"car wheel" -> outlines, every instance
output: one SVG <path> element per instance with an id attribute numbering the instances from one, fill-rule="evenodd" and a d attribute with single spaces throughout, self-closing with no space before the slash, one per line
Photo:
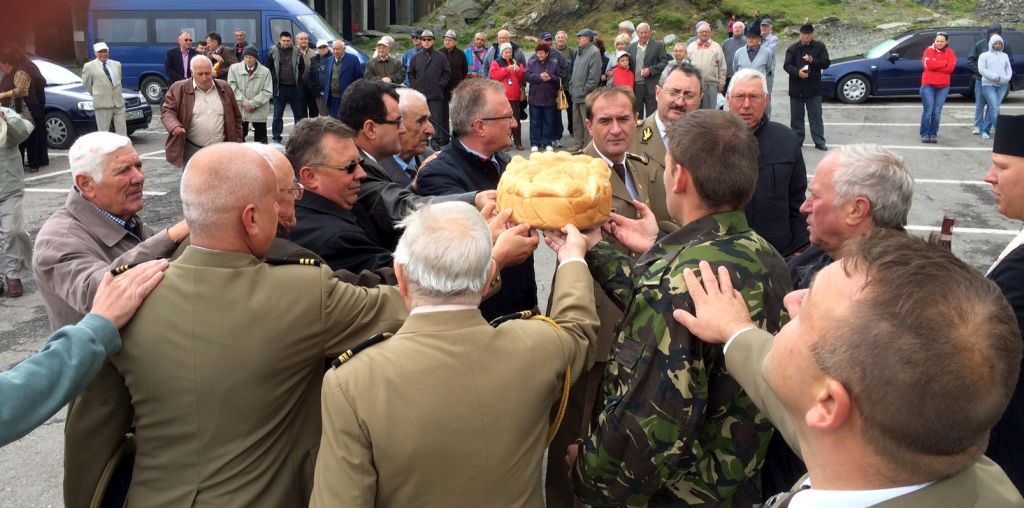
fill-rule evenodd
<path id="1" fill-rule="evenodd" d="M 77 133 L 69 116 L 59 111 L 51 111 L 46 114 L 45 119 L 46 134 L 47 144 L 50 149 L 68 149 L 77 137 Z"/>
<path id="2" fill-rule="evenodd" d="M 859 104 L 866 101 L 870 93 L 870 84 L 868 80 L 865 76 L 858 74 L 853 74 L 844 77 L 838 82 L 836 96 L 844 103 L 853 104 Z"/>
<path id="3" fill-rule="evenodd" d="M 162 78 L 151 76 L 143 80 L 140 87 L 140 91 L 149 103 L 156 104 L 161 102 L 167 89 L 167 84 Z"/>

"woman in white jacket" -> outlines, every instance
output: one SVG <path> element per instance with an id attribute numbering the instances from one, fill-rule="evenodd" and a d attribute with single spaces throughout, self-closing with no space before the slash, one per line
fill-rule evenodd
<path id="1" fill-rule="evenodd" d="M 982 93 L 987 106 L 987 111 L 982 124 L 981 137 L 986 140 L 990 139 L 990 132 L 999 114 L 999 110 L 1002 99 L 1006 94 L 1012 75 L 1012 68 L 1008 55 L 1003 50 L 1004 42 L 1000 35 L 992 34 L 989 40 L 989 50 L 980 55 L 978 61 L 979 72 L 982 76 Z"/>

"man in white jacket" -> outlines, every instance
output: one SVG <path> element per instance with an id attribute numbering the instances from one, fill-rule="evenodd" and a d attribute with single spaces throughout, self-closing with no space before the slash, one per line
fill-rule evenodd
<path id="1" fill-rule="evenodd" d="M 103 42 L 97 42 L 94 46 L 95 59 L 86 63 L 83 67 L 82 76 L 84 89 L 93 97 L 93 104 L 98 130 L 103 131 L 109 131 L 112 120 L 116 134 L 127 136 L 124 98 L 122 94 L 121 73 L 121 63 L 110 59 L 109 46 Z"/>

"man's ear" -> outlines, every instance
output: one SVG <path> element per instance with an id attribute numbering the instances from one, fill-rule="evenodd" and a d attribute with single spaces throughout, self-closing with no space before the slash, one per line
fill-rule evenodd
<path id="1" fill-rule="evenodd" d="M 361 132 L 368 138 L 366 139 L 375 140 L 376 138 L 376 123 L 369 119 L 367 119 L 362 126 Z"/>
<path id="2" fill-rule="evenodd" d="M 243 226 L 248 237 L 255 237 L 259 232 L 260 225 L 257 220 L 256 206 L 250 203 L 245 207 L 241 213 L 241 218 Z"/>
<path id="3" fill-rule="evenodd" d="M 304 166 L 299 169 L 298 176 L 299 181 L 304 188 L 311 189 L 315 189 L 319 187 L 318 183 L 318 173 L 314 169 Z"/>
<path id="4" fill-rule="evenodd" d="M 83 196 L 90 198 L 95 195 L 95 182 L 91 176 L 83 174 L 79 174 L 74 177 L 75 186 L 79 189 Z"/>
<path id="5" fill-rule="evenodd" d="M 692 177 L 686 167 L 677 163 L 675 166 L 675 171 L 672 177 L 672 185 L 671 192 L 677 194 L 681 194 L 683 193 L 692 186 Z"/>
<path id="6" fill-rule="evenodd" d="M 846 211 L 846 220 L 849 225 L 854 225 L 859 224 L 870 218 L 871 210 L 871 203 L 866 197 L 858 196 L 848 201 L 845 207 Z"/>
<path id="7" fill-rule="evenodd" d="M 408 298 L 409 290 L 407 280 L 401 265 L 396 261 L 393 264 L 394 271 L 397 283 L 397 285 L 401 295 L 405 298 Z"/>
<path id="8" fill-rule="evenodd" d="M 840 382 L 832 378 L 826 378 L 822 386 L 816 395 L 812 405 L 805 414 L 805 423 L 809 428 L 819 430 L 834 430 L 845 424 L 851 417 L 853 400 L 845 386 Z"/>

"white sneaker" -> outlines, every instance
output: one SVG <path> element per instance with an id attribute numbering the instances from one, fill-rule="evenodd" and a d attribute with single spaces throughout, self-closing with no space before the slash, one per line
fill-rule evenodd
<path id="1" fill-rule="evenodd" d="M 553 147 L 549 145 L 549 146 L 546 147 L 545 151 L 548 152 L 552 152 L 554 151 Z"/>
<path id="2" fill-rule="evenodd" d="M 980 130 L 978 127 L 974 127 L 972 130 L 972 135 L 978 135 L 980 134 Z"/>
<path id="3" fill-rule="evenodd" d="M 536 146 L 532 146 L 531 149 L 531 153 L 534 153 L 539 151 L 538 147 Z"/>

